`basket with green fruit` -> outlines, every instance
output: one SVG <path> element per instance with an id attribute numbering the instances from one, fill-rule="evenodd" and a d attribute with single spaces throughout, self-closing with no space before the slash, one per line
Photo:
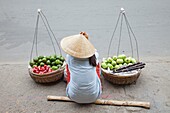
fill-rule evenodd
<path id="1" fill-rule="evenodd" d="M 141 72 L 141 69 L 144 68 L 145 64 L 141 62 L 137 62 L 135 58 L 129 57 L 128 58 L 125 54 L 121 54 L 121 55 L 110 57 L 106 58 L 108 59 L 103 58 L 101 65 L 102 71 L 102 75 L 103 73 L 104 78 L 111 82 L 115 84 L 130 84 L 136 81 L 139 76 Z"/>
<path id="2" fill-rule="evenodd" d="M 64 75 L 65 63 L 65 58 L 62 56 L 60 47 L 55 36 L 50 27 L 48 23 L 47 19 L 43 13 L 39 8 L 38 10 L 37 20 L 36 24 L 34 37 L 32 47 L 29 63 L 28 70 L 29 74 L 34 81 L 40 83 L 47 83 L 59 81 L 63 76 Z M 52 48 L 53 46 L 54 54 L 52 55 L 46 55 L 48 56 L 41 55 L 43 56 L 38 55 L 38 51 L 37 49 L 38 45 L 37 36 L 38 38 L 37 32 L 38 34 L 38 25 L 39 19 L 40 17 L 43 21 L 45 27 L 48 32 L 51 42 Z M 60 51 L 60 55 L 57 54 L 55 45 L 57 45 Z M 36 51 L 34 57 L 33 56 L 33 52 L 34 48 Z M 54 46 L 54 41 L 53 41 L 54 39 L 56 43 Z M 42 53 L 44 51 L 43 49 Z M 53 34 L 50 34 L 51 33 Z"/>
<path id="3" fill-rule="evenodd" d="M 114 84 L 123 85 L 127 84 L 131 84 L 135 82 L 139 78 L 141 71 L 141 69 L 145 67 L 145 63 L 143 63 L 139 61 L 138 44 L 135 36 L 132 30 L 125 14 L 125 12 L 123 8 L 122 7 L 116 24 L 115 30 L 114 28 L 113 34 L 110 41 L 109 40 L 108 57 L 103 59 L 101 63 L 101 70 L 104 77 L 107 80 Z M 110 50 L 112 42 L 114 36 L 119 22 L 120 22 L 120 30 L 117 47 L 117 52 L 116 56 L 113 56 L 115 53 L 110 56 Z M 119 53 L 120 49 L 121 41 L 124 41 L 124 47 L 126 43 L 126 45 L 130 45 L 131 50 L 132 54 L 128 56 L 126 55 L 124 49 L 122 52 L 124 53 L 120 54 Z M 127 28 L 128 32 L 128 37 L 129 35 L 130 44 L 128 44 L 129 41 L 125 40 L 121 40 L 121 36 L 122 30 L 123 28 Z M 123 23 L 124 22 L 126 23 L 126 27 L 122 27 Z M 134 50 L 136 50 L 136 59 L 134 56 Z M 135 43 L 136 47 L 135 49 L 133 43 Z M 116 40 L 113 41 L 116 42 Z M 119 21 L 120 20 L 122 21 Z M 135 40 L 132 40 L 133 39 Z M 126 48 L 127 50 L 127 47 Z"/>

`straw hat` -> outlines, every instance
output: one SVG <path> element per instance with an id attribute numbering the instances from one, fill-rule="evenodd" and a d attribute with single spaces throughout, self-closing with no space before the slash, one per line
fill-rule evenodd
<path id="1" fill-rule="evenodd" d="M 72 36 L 66 37 L 62 39 L 60 44 L 62 49 L 68 54 L 77 58 L 88 58 L 92 56 L 92 54 L 93 56 L 95 52 L 95 48 L 94 47 L 90 42 L 84 35 L 80 34 L 76 35 L 74 35 Z"/>

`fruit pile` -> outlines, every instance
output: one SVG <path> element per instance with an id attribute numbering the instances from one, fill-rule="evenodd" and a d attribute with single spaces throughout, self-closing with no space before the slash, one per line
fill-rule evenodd
<path id="1" fill-rule="evenodd" d="M 65 60 L 63 56 L 59 55 L 52 55 L 50 56 L 40 56 L 33 58 L 33 60 L 29 62 L 29 64 L 32 68 L 33 72 L 37 74 L 42 74 L 51 72 L 55 70 L 58 70 L 63 64 Z"/>
<path id="2" fill-rule="evenodd" d="M 109 68 L 111 70 L 116 70 L 123 66 L 131 65 L 135 63 L 136 63 L 136 62 L 135 58 L 129 57 L 128 58 L 125 54 L 121 54 L 121 55 L 110 57 L 106 59 L 103 60 L 101 66 L 103 69 L 108 69 Z"/>

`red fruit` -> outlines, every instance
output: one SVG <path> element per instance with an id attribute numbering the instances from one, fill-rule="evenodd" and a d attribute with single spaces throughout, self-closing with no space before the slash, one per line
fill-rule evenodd
<path id="1" fill-rule="evenodd" d="M 36 70 L 35 73 L 39 74 L 40 71 L 38 70 Z"/>
<path id="2" fill-rule="evenodd" d="M 53 71 L 50 67 L 48 71 L 48 72 L 52 72 Z"/>
<path id="3" fill-rule="evenodd" d="M 44 67 L 46 70 L 48 66 L 46 65 L 44 65 Z"/>
<path id="4" fill-rule="evenodd" d="M 35 68 L 32 69 L 35 74 L 37 70 L 36 68 Z"/>
<path id="5" fill-rule="evenodd" d="M 38 70 L 38 67 L 36 66 L 33 68 Z"/>
<path id="6" fill-rule="evenodd" d="M 38 66 L 38 70 L 41 70 L 41 66 Z"/>
<path id="7" fill-rule="evenodd" d="M 49 71 L 45 70 L 42 72 L 46 73 Z"/>
<path id="8" fill-rule="evenodd" d="M 40 67 L 40 71 L 44 71 L 46 69 L 44 67 Z"/>
<path id="9" fill-rule="evenodd" d="M 47 73 L 49 70 L 51 68 L 47 66 L 46 71 L 47 69 Z"/>

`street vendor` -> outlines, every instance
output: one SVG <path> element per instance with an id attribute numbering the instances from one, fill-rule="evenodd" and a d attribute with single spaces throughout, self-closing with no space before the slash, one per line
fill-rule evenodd
<path id="1" fill-rule="evenodd" d="M 98 59 L 99 55 L 94 47 L 90 42 L 88 39 L 88 37 L 87 33 L 83 32 L 80 32 L 80 34 L 67 37 L 62 39 L 60 45 L 61 43 L 61 48 L 67 53 L 66 58 L 66 78 L 67 82 L 66 95 L 72 100 L 78 103 L 91 103 L 97 100 L 100 96 L 102 92 L 101 86 L 100 75 L 100 68 Z"/>

